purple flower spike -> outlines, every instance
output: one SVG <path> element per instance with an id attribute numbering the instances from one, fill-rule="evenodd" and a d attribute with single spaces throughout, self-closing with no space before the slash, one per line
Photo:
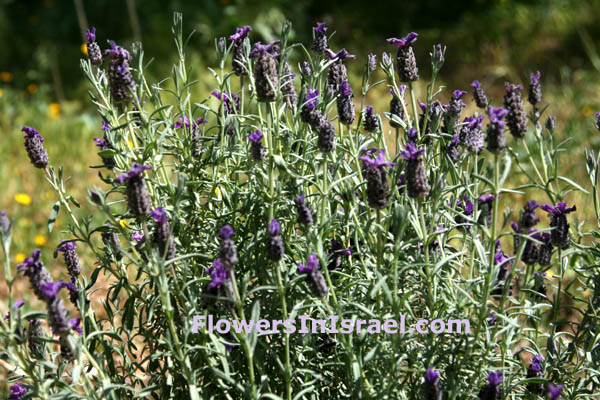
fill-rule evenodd
<path id="1" fill-rule="evenodd" d="M 95 36 L 96 28 L 94 27 L 93 26 L 90 32 L 89 28 L 87 31 L 86 29 L 86 38 L 88 43 L 91 43 L 96 41 L 96 34 Z"/>
<path id="2" fill-rule="evenodd" d="M 117 182 L 121 184 L 127 181 L 127 180 L 140 175 L 141 174 L 146 170 L 151 170 L 153 166 L 148 166 L 137 164 L 139 163 L 134 162 L 131 170 L 118 176 L 115 180 Z"/>
<path id="3" fill-rule="evenodd" d="M 426 382 L 432 383 L 436 381 L 436 380 L 440 378 L 440 373 L 438 370 L 434 370 L 433 367 L 434 366 L 431 366 L 427 369 L 425 378 Z"/>
<path id="4" fill-rule="evenodd" d="M 144 234 L 143 234 L 138 231 L 137 231 L 133 233 L 132 238 L 134 240 L 137 242 L 142 242 L 140 241 L 144 240 Z"/>
<path id="5" fill-rule="evenodd" d="M 189 128 L 190 125 L 189 120 L 186 115 L 182 117 L 180 116 L 178 121 L 177 121 L 173 124 L 173 128 L 177 129 L 185 127 L 185 128 Z"/>
<path id="6" fill-rule="evenodd" d="M 353 92 L 351 87 L 349 84 L 348 80 L 344 80 L 340 85 L 339 87 L 339 91 L 341 95 L 346 96 L 351 96 Z"/>
<path id="7" fill-rule="evenodd" d="M 334 53 L 331 49 L 327 49 L 326 51 L 328 56 L 331 60 L 335 59 L 340 60 L 351 59 L 355 59 L 357 55 L 353 55 L 348 52 L 344 47 L 343 49 L 342 49 L 336 53 Z"/>
<path id="8" fill-rule="evenodd" d="M 311 255 L 310 253 L 306 266 L 300 263 L 298 265 L 299 273 L 304 274 L 309 274 L 314 270 L 318 270 L 319 268 L 319 262 L 316 254 L 312 253 Z"/>
<path id="9" fill-rule="evenodd" d="M 511 93 L 523 89 L 523 86 L 519 84 L 517 85 L 515 85 L 509 82 L 505 82 L 505 88 L 506 92 Z"/>
<path id="10" fill-rule="evenodd" d="M 325 24 L 326 23 L 321 22 L 317 22 L 317 26 L 313 28 L 316 33 L 325 34 L 328 29 Z"/>
<path id="11" fill-rule="evenodd" d="M 565 215 L 574 211 L 576 211 L 576 206 L 570 207 L 572 208 L 567 208 L 567 204 L 564 202 L 559 202 L 557 206 L 553 206 L 549 204 L 544 204 L 540 206 L 543 210 L 555 215 Z"/>
<path id="12" fill-rule="evenodd" d="M 156 209 L 151 212 L 151 215 L 156 222 L 159 223 L 163 223 L 167 222 L 167 215 L 163 207 L 157 207 Z"/>
<path id="13" fill-rule="evenodd" d="M 55 298 L 61 289 L 65 287 L 66 282 L 65 282 L 61 280 L 61 281 L 55 283 L 53 282 L 43 282 L 39 285 L 42 291 L 46 297 L 51 299 Z"/>
<path id="14" fill-rule="evenodd" d="M 208 269 L 208 273 L 209 273 L 211 277 L 211 281 L 209 284 L 209 288 L 217 288 L 223 286 L 225 283 L 230 281 L 229 276 L 230 274 L 228 269 L 224 267 L 220 259 L 216 259 L 213 263 L 213 267 Z"/>
<path id="15" fill-rule="evenodd" d="M 260 56 L 266 54 L 270 54 L 277 57 L 280 50 L 278 45 L 280 42 L 280 40 L 277 40 L 265 45 L 260 42 L 256 42 L 253 50 L 249 55 L 251 58 Z"/>
<path id="16" fill-rule="evenodd" d="M 394 167 L 393 163 L 385 161 L 385 149 L 380 149 L 379 152 L 377 159 L 375 160 L 367 156 L 360 157 L 360 159 L 363 163 L 364 166 L 372 168 L 378 168 L 382 166 Z"/>
<path id="17" fill-rule="evenodd" d="M 488 382 L 492 385 L 497 386 L 501 385 L 503 381 L 502 376 L 503 378 L 503 373 L 501 372 L 495 372 L 493 371 L 489 373 L 488 378 Z"/>
<path id="18" fill-rule="evenodd" d="M 455 99 L 459 99 L 463 97 L 467 92 L 462 90 L 456 90 L 453 92 L 453 96 Z"/>
<path id="19" fill-rule="evenodd" d="M 66 252 L 71 250 L 75 250 L 77 246 L 76 247 L 76 242 L 72 241 L 71 241 L 64 244 L 60 247 L 58 249 L 59 252 Z"/>
<path id="20" fill-rule="evenodd" d="M 117 45 L 114 41 L 110 41 L 110 44 L 111 48 L 106 50 L 105 50 L 104 54 L 107 55 L 111 55 L 112 57 L 124 60 L 128 60 L 132 58 L 130 54 L 127 50 L 122 47 Z"/>
<path id="21" fill-rule="evenodd" d="M 387 39 L 387 42 L 402 48 L 407 47 L 411 45 L 417 40 L 418 36 L 418 34 L 414 32 L 410 32 L 406 37 L 398 39 L 399 38 L 391 38 Z"/>
<path id="22" fill-rule="evenodd" d="M 252 133 L 248 136 L 249 140 L 254 143 L 259 143 L 261 140 L 263 136 L 262 132 L 258 129 Z"/>
<path id="23" fill-rule="evenodd" d="M 251 32 L 252 32 L 252 28 L 249 26 L 244 26 L 240 28 L 236 28 L 236 33 L 230 36 L 228 40 L 238 42 L 248 37 Z"/>
<path id="24" fill-rule="evenodd" d="M 230 225 L 226 225 L 222 227 L 218 235 L 217 235 L 220 239 L 225 240 L 229 239 L 234 235 L 234 231 L 232 227 Z"/>
<path id="25" fill-rule="evenodd" d="M 474 80 L 471 84 L 470 86 L 475 89 L 480 88 L 481 88 L 481 85 L 479 81 L 478 80 Z"/>
<path id="26" fill-rule="evenodd" d="M 308 87 L 307 90 L 306 98 L 306 102 L 304 107 L 308 110 L 313 110 L 318 104 L 318 100 L 319 92 L 317 89 L 313 89 L 310 87 Z"/>
<path id="27" fill-rule="evenodd" d="M 13 309 L 17 309 L 22 307 L 25 304 L 24 301 L 17 301 L 13 303 Z"/>
<path id="28" fill-rule="evenodd" d="M 81 322 L 81 319 L 79 318 L 72 318 L 69 322 L 71 326 L 72 329 L 80 334 L 80 335 L 84 333 L 83 332 L 80 326 Z"/>
<path id="29" fill-rule="evenodd" d="M 530 81 L 531 85 L 535 85 L 539 83 L 541 76 L 540 70 L 535 73 L 531 73 L 530 76 Z"/>
<path id="30" fill-rule="evenodd" d="M 28 391 L 28 387 L 24 386 L 22 382 L 18 382 L 15 384 L 10 386 L 9 388 L 10 394 L 8 398 L 10 400 L 20 400 L 24 398 Z"/>
<path id="31" fill-rule="evenodd" d="M 106 121 L 102 120 L 102 128 L 100 128 L 104 131 L 106 131 L 110 130 L 110 126 L 109 125 Z"/>
<path id="32" fill-rule="evenodd" d="M 507 109 L 490 107 L 489 109 L 490 113 L 490 118 L 491 122 L 498 123 L 502 124 L 503 127 L 504 123 L 501 121 L 509 112 Z"/>
<path id="33" fill-rule="evenodd" d="M 406 160 L 418 160 L 425 153 L 425 149 L 420 149 L 419 151 L 415 145 L 411 143 L 407 143 L 406 148 L 404 151 L 400 152 L 401 157 L 402 157 Z"/>
<path id="34" fill-rule="evenodd" d="M 551 383 L 548 383 L 548 391 L 551 400 L 556 400 L 560 398 L 560 395 L 564 387 L 564 385 L 556 385 L 556 386 Z"/>
<path id="35" fill-rule="evenodd" d="M 44 143 L 44 140 L 39 133 L 37 129 L 27 126 L 23 126 L 22 130 L 21 131 L 25 133 L 24 139 L 28 139 L 37 138 L 40 142 Z"/>
<path id="36" fill-rule="evenodd" d="M 101 138 L 94 138 L 93 140 L 96 144 L 96 146 L 102 148 L 100 149 L 105 149 L 107 145 L 107 143 Z"/>
<path id="37" fill-rule="evenodd" d="M 490 204 L 489 203 L 493 202 L 493 201 L 495 197 L 493 194 L 489 194 L 485 195 L 482 195 L 478 200 L 479 205 L 481 205 L 486 203 Z"/>
<path id="38" fill-rule="evenodd" d="M 278 221 L 277 221 L 274 217 L 269 224 L 268 227 L 269 234 L 272 236 L 276 236 L 280 234 L 281 230 L 281 226 Z"/>

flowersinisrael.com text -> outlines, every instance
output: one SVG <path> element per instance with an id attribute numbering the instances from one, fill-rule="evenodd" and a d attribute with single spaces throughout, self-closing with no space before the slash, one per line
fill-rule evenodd
<path id="1" fill-rule="evenodd" d="M 422 334 L 432 333 L 437 334 L 447 333 L 470 334 L 470 321 L 465 319 L 459 320 L 450 319 L 446 321 L 439 319 L 430 320 L 420 319 L 413 324 L 407 323 L 405 315 L 401 315 L 399 320 L 391 319 L 382 320 L 376 319 L 362 319 L 358 318 L 348 319 L 341 319 L 333 314 L 326 319 L 313 319 L 306 315 L 300 315 L 297 319 L 275 320 L 260 319 L 256 320 L 245 320 L 215 319 L 212 314 L 208 315 L 194 315 L 192 322 L 192 333 L 198 333 L 201 327 L 209 333 L 216 332 L 222 334 L 226 334 L 230 332 L 243 333 L 249 333 L 255 331 L 260 334 L 272 334 L 283 333 L 287 334 L 300 333 L 339 333 L 344 334 L 359 333 L 363 331 L 372 334 L 386 333 L 391 334 L 411 334 L 415 333 Z"/>

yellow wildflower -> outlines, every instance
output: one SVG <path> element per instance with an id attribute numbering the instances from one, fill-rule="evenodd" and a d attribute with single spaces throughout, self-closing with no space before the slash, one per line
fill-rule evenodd
<path id="1" fill-rule="evenodd" d="M 60 104 L 56 103 L 50 103 L 48 107 L 48 116 L 52 119 L 58 119 L 60 116 Z"/>
<path id="2" fill-rule="evenodd" d="M 220 188 L 217 186 L 214 191 L 216 195 L 220 198 L 222 195 Z"/>
<path id="3" fill-rule="evenodd" d="M 41 235 L 36 235 L 34 239 L 34 243 L 38 246 L 43 246 L 47 244 L 47 239 L 45 236 Z"/>
<path id="4" fill-rule="evenodd" d="M 14 197 L 16 202 L 22 205 L 29 205 L 32 203 L 32 199 L 31 198 L 28 194 L 24 193 L 19 193 L 14 195 L 16 196 Z"/>
<path id="5" fill-rule="evenodd" d="M 85 43 L 84 42 L 81 46 L 81 52 L 87 56 L 88 55 L 87 44 Z"/>
<path id="6" fill-rule="evenodd" d="M 128 223 L 129 222 L 125 219 L 123 219 L 119 221 L 120 225 L 124 230 L 127 227 Z"/>
<path id="7" fill-rule="evenodd" d="M 27 86 L 27 88 L 28 92 L 32 94 L 36 93 L 38 90 L 38 88 L 36 84 L 34 83 L 32 83 Z"/>
<path id="8" fill-rule="evenodd" d="M 22 263 L 25 259 L 26 257 L 24 253 L 17 253 L 15 257 L 15 261 L 18 263 Z"/>
<path id="9" fill-rule="evenodd" d="M 128 139 L 128 144 L 130 148 L 134 148 L 134 145 L 131 139 Z"/>
<path id="10" fill-rule="evenodd" d="M 8 83 L 12 81 L 14 76 L 13 75 L 12 73 L 4 71 L 5 72 L 0 72 L 0 80 L 3 82 Z"/>

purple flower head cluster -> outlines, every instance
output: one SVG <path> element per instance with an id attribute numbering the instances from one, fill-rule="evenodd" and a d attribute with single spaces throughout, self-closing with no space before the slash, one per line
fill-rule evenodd
<path id="1" fill-rule="evenodd" d="M 252 28 L 249 26 L 242 26 L 244 27 L 240 27 L 236 28 L 236 32 L 233 34 L 229 36 L 229 40 L 235 42 L 240 42 L 247 38 L 252 31 Z"/>
<path id="2" fill-rule="evenodd" d="M 91 30 L 86 30 L 86 35 L 87 45 L 86 43 L 87 53 L 88 57 L 93 65 L 100 65 L 103 60 L 101 49 L 96 41 L 96 28 L 93 26 Z"/>
<path id="3" fill-rule="evenodd" d="M 541 355 L 535 355 L 532 360 L 531 363 L 533 369 L 538 372 L 542 370 L 542 363 L 544 359 Z"/>
<path id="4" fill-rule="evenodd" d="M 406 160 L 419 160 L 424 153 L 425 153 L 425 149 L 419 149 L 412 143 L 407 143 L 406 148 L 404 151 L 400 152 L 401 157 L 405 159 Z"/>
<path id="5" fill-rule="evenodd" d="M 48 165 L 48 161 L 49 161 L 47 152 L 43 145 L 44 140 L 36 129 L 28 126 L 24 126 L 21 131 L 25 133 L 24 137 L 25 139 L 25 148 L 29 158 L 34 167 L 39 168 L 44 168 Z"/>
<path id="6" fill-rule="evenodd" d="M 252 58 L 261 56 L 269 54 L 277 58 L 279 54 L 278 54 L 280 50 L 279 46 L 280 40 L 276 40 L 270 43 L 263 45 L 260 41 L 255 43 L 254 48 L 251 52 L 249 56 Z"/>
<path id="7" fill-rule="evenodd" d="M 105 55 L 110 55 L 111 59 L 108 71 L 109 83 L 111 96 L 115 102 L 120 102 L 131 99 L 132 95 L 131 92 L 135 90 L 137 86 L 133 79 L 128 62 L 131 58 L 130 52 L 118 45 L 113 41 L 109 42 L 112 48 L 105 50 Z"/>
<path id="8" fill-rule="evenodd" d="M 524 207 L 519 221 L 519 226 L 524 229 L 528 229 L 536 225 L 539 221 L 539 219 L 535 213 L 535 211 L 540 205 L 534 200 L 529 200 Z"/>
<path id="9" fill-rule="evenodd" d="M 230 282 L 230 270 L 224 267 L 220 259 L 213 260 L 213 267 L 209 268 L 207 271 L 211 277 L 211 281 L 209 284 L 209 288 L 213 289 L 214 288 L 218 288 L 224 285 L 225 283 Z"/>
<path id="10" fill-rule="evenodd" d="M 298 197 L 294 198 L 294 202 L 296 207 L 297 213 L 297 219 L 299 223 L 308 226 L 312 226 L 314 218 L 312 211 L 308 205 L 305 201 L 305 196 L 302 192 Z"/>
<path id="11" fill-rule="evenodd" d="M 314 253 L 313 253 L 309 255 L 308 260 L 306 265 L 302 264 L 303 263 L 298 263 L 298 269 L 300 274 L 310 274 L 312 271 L 317 270 L 320 268 L 320 264 L 316 254 Z"/>
<path id="12" fill-rule="evenodd" d="M 229 269 L 233 269 L 234 265 L 238 263 L 238 257 L 237 250 L 235 244 L 232 239 L 234 232 L 233 228 L 229 225 L 224 225 L 221 229 L 217 236 L 220 240 L 219 258 L 225 267 Z"/>
<path id="13" fill-rule="evenodd" d="M 377 67 L 377 57 L 374 53 L 370 53 L 368 56 L 367 67 L 369 72 L 371 72 L 371 73 L 375 71 Z"/>
<path id="14" fill-rule="evenodd" d="M 365 110 L 364 121 L 364 126 L 366 131 L 370 132 L 374 132 L 378 130 L 379 128 L 379 121 L 376 115 L 372 106 L 366 106 Z"/>
<path id="15" fill-rule="evenodd" d="M 467 117 L 463 120 L 464 125 L 460 129 L 459 139 L 460 137 L 460 143 L 466 147 L 468 151 L 479 154 L 483 149 L 485 140 L 482 129 L 482 123 L 484 119 L 484 115 L 480 115 L 476 117 L 475 116 Z"/>
<path id="16" fill-rule="evenodd" d="M 96 146 L 101 148 L 103 150 L 108 148 L 108 144 L 104 139 L 96 137 L 92 140 L 96 143 Z"/>
<path id="17" fill-rule="evenodd" d="M 493 123 L 498 123 L 500 127 L 504 127 L 504 123 L 502 120 L 509 112 L 507 109 L 490 107 L 490 121 Z"/>
<path id="18" fill-rule="evenodd" d="M 509 111 L 507 117 L 507 124 L 512 135 L 516 138 L 523 138 L 527 130 L 528 121 L 520 91 L 523 89 L 522 85 L 515 85 L 505 81 L 504 107 Z"/>
<path id="19" fill-rule="evenodd" d="M 352 89 L 347 79 L 344 79 L 338 87 L 337 106 L 338 115 L 341 123 L 347 125 L 349 125 L 353 123 L 355 119 L 355 111 L 353 99 L 353 94 Z"/>
<path id="20" fill-rule="evenodd" d="M 565 249 L 570 246 L 569 229 L 569 225 L 567 221 L 566 215 L 576 210 L 576 206 L 568 208 L 565 202 L 560 202 L 555 206 L 548 204 L 541 205 L 541 208 L 552 215 L 550 225 L 552 229 L 551 234 L 551 240 L 552 244 L 561 248 L 561 249 Z"/>
<path id="21" fill-rule="evenodd" d="M 353 94 L 353 92 L 348 80 L 344 80 L 340 85 L 338 89 L 340 95 L 343 96 L 352 96 Z"/>
<path id="22" fill-rule="evenodd" d="M 430 366 L 427 370 L 426 372 L 425 379 L 426 382 L 433 383 L 439 379 L 441 375 L 439 371 L 433 369 L 433 366 Z"/>
<path id="23" fill-rule="evenodd" d="M 425 381 L 423 385 L 423 400 L 441 400 L 442 396 L 442 392 L 441 381 L 440 379 L 441 375 L 439 371 L 433 369 L 433 366 L 430 366 L 427 370 L 425 376 Z"/>
<path id="24" fill-rule="evenodd" d="M 389 162 L 385 161 L 385 149 L 380 149 L 376 160 L 370 157 L 366 156 L 360 157 L 360 159 L 365 167 L 374 168 L 379 168 L 383 166 L 393 167 L 394 163 Z"/>
<path id="25" fill-rule="evenodd" d="M 474 80 L 471 84 L 471 86 L 473 89 L 473 95 L 476 105 L 480 108 L 486 110 L 489 104 L 487 96 L 480 83 L 478 80 Z"/>
<path id="26" fill-rule="evenodd" d="M 268 231 L 271 236 L 276 236 L 280 235 L 281 230 L 281 226 L 278 221 L 274 218 L 273 218 L 269 224 L 268 227 Z"/>
<path id="27" fill-rule="evenodd" d="M 504 131 L 505 122 L 502 119 L 510 112 L 506 109 L 502 108 L 496 108 L 489 106 L 489 113 L 490 123 L 487 127 L 487 147 L 490 152 L 498 154 L 504 151 L 506 147 L 506 137 Z"/>
<path id="28" fill-rule="evenodd" d="M 317 107 L 319 100 L 319 92 L 317 89 L 313 89 L 310 87 L 308 87 L 307 90 L 306 98 L 306 102 L 304 106 L 307 110 L 313 110 Z"/>
<path id="29" fill-rule="evenodd" d="M 146 236 L 142 233 L 138 231 L 135 231 L 132 235 L 132 239 L 138 243 L 143 241 L 145 237 Z"/>
<path id="30" fill-rule="evenodd" d="M 331 246 L 328 253 L 329 259 L 328 270 L 334 270 L 342 267 L 342 256 L 351 256 L 353 251 L 349 248 L 344 248 L 340 242 L 335 239 L 331 239 Z"/>
<path id="31" fill-rule="evenodd" d="M 330 60 L 334 60 L 335 59 L 339 61 L 342 61 L 346 59 L 355 59 L 357 55 L 353 55 L 348 52 L 345 48 L 344 48 L 337 52 L 337 53 L 332 51 L 331 49 L 327 49 L 327 54 Z"/>
<path id="32" fill-rule="evenodd" d="M 234 232 L 233 228 L 229 225 L 224 225 L 221 229 L 217 235 L 218 238 L 222 240 L 227 240 L 231 238 L 234 234 Z"/>
<path id="33" fill-rule="evenodd" d="M 261 131 L 257 129 L 248 136 L 249 140 L 254 143 L 259 143 L 261 140 L 263 136 L 262 132 Z"/>
<path id="34" fill-rule="evenodd" d="M 321 22 L 317 22 L 317 25 L 313 28 L 314 34 L 314 40 L 312 45 L 312 49 L 317 53 L 322 54 L 326 51 L 328 47 L 328 43 L 327 32 L 328 28 L 326 27 L 325 23 Z"/>
<path id="35" fill-rule="evenodd" d="M 267 246 L 267 255 L 270 260 L 274 262 L 278 262 L 282 259 L 284 252 L 284 245 L 283 240 L 280 235 L 281 233 L 281 226 L 277 220 L 273 218 L 268 225 L 268 230 L 269 236 L 267 239 L 266 248 Z"/>
<path id="36" fill-rule="evenodd" d="M 454 163 L 458 161 L 460 157 L 459 144 L 459 136 L 457 135 L 453 135 L 450 141 L 447 143 L 446 148 L 446 153 L 450 159 Z"/>
<path id="37" fill-rule="evenodd" d="M 135 162 L 134 162 L 132 167 L 131 170 L 118 176 L 115 180 L 117 182 L 121 184 L 133 178 L 140 176 L 144 171 L 148 170 L 152 170 L 152 166 L 141 165 Z"/>
<path id="38" fill-rule="evenodd" d="M 561 398 L 561 393 L 564 387 L 564 385 L 555 385 L 551 383 L 548 383 L 547 387 L 550 400 L 557 400 Z"/>
<path id="39" fill-rule="evenodd" d="M 76 252 L 76 242 L 70 241 L 63 244 L 58 249 L 58 251 L 63 253 L 66 266 L 69 273 L 72 278 L 73 282 L 81 272 L 81 267 L 78 256 Z"/>
<path id="40" fill-rule="evenodd" d="M 20 400 L 24 398 L 28 392 L 29 390 L 22 382 L 18 382 L 15 384 L 10 386 L 9 388 L 10 394 L 8 398 L 10 400 Z"/>
<path id="41" fill-rule="evenodd" d="M 17 270 L 24 270 L 25 275 L 29 278 L 31 287 L 37 297 L 43 301 L 47 301 L 48 298 L 42 289 L 42 285 L 48 282 L 52 282 L 52 278 L 47 270 L 41 260 L 41 252 L 38 248 L 32 251 L 32 257 L 27 257 L 22 264 L 17 265 Z"/>
<path id="42" fill-rule="evenodd" d="M 488 377 L 488 381 L 491 385 L 498 386 L 502 384 L 503 382 L 503 373 L 501 372 L 495 372 L 493 371 L 489 373 Z"/>
<path id="43" fill-rule="evenodd" d="M 418 34 L 414 32 L 410 32 L 406 37 L 402 38 L 389 38 L 388 37 L 387 42 L 402 48 L 410 46 L 417 40 L 418 36 Z"/>
<path id="44" fill-rule="evenodd" d="M 540 70 L 535 73 L 530 73 L 530 84 L 528 94 L 528 101 L 535 107 L 536 104 L 542 101 L 542 89 L 540 81 L 541 75 Z"/>
<path id="45" fill-rule="evenodd" d="M 150 213 L 155 222 L 159 223 L 159 224 L 167 222 L 167 214 L 163 207 L 158 207 Z"/>

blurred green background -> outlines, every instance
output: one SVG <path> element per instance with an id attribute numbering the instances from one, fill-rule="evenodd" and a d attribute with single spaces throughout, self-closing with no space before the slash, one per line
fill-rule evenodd
<path id="1" fill-rule="evenodd" d="M 51 206 L 56 200 L 41 172 L 30 166 L 24 151 L 20 128 L 25 124 L 37 127 L 44 138 L 53 166 L 65 165 L 65 174 L 72 177 L 68 190 L 85 205 L 85 188 L 98 184 L 97 171 L 88 167 L 99 163 L 92 137 L 101 136 L 100 123 L 87 94 L 88 87 L 79 66 L 79 59 L 83 57 L 84 30 L 89 26 L 96 26 L 98 42 L 104 49 L 109 38 L 127 47 L 134 41 L 142 40 L 147 59 L 155 58 L 149 69 L 151 81 L 168 77 L 175 57 L 171 28 L 173 11 L 183 11 L 185 32 L 196 31 L 188 47 L 189 64 L 200 81 L 198 96 L 206 99 L 213 82 L 206 68 L 215 65 L 214 37 L 232 35 L 236 26 L 253 25 L 252 40 L 272 41 L 286 18 L 293 22 L 293 40 L 310 43 L 315 22 L 323 21 L 336 33 L 330 44 L 334 50 L 344 47 L 359 58 L 348 63 L 355 87 L 360 81 L 360 74 L 368 53 L 395 52 L 385 39 L 415 31 L 420 35 L 415 47 L 422 78 L 428 79 L 430 69 L 429 52 L 437 42 L 447 45 L 446 63 L 442 71 L 442 83 L 450 90 L 467 89 L 474 78 L 481 81 L 496 105 L 500 103 L 505 79 L 527 86 L 530 72 L 541 70 L 545 103 L 552 103 L 548 111 L 558 119 L 558 137 L 572 139 L 562 159 L 562 171 L 588 189 L 583 153 L 585 147 L 598 150 L 600 140 L 594 125 L 594 112 L 600 108 L 600 57 L 596 46 L 600 31 L 600 0 L 493 1 L 487 0 L 449 2 L 445 0 L 378 2 L 356 1 L 302 1 L 292 0 L 262 1 L 72 0 L 0 0 L 0 147 L 3 151 L 0 166 L 0 210 L 7 210 L 14 223 L 13 260 L 19 261 L 35 247 L 48 248 L 48 255 L 63 237 L 65 217 L 60 217 L 53 233 L 49 235 L 46 225 Z M 592 209 L 586 209 L 582 195 L 572 194 L 568 201 L 577 203 L 580 219 L 593 216 Z M 373 96 L 367 100 L 380 112 L 387 111 L 387 97 Z M 513 184 L 524 182 L 524 177 L 514 169 Z M 464 114 L 476 111 L 471 104 Z"/>

